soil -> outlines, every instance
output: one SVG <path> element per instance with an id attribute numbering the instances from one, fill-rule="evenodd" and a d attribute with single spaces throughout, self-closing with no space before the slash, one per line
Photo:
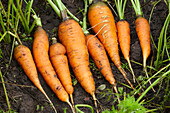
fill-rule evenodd
<path id="1" fill-rule="evenodd" d="M 44 96 L 33 84 L 25 74 L 22 69 L 17 62 L 13 57 L 9 66 L 12 44 L 6 44 L 8 43 L 0 42 L 0 47 L 3 53 L 3 57 L 0 60 L 0 68 L 4 76 L 4 80 L 6 83 L 6 88 L 11 106 L 11 108 L 15 110 L 20 113 L 54 113 L 53 109 L 49 104 L 47 100 Z M 34 0 L 33 8 L 40 17 L 42 21 L 43 27 L 47 32 L 50 37 L 57 37 L 57 29 L 61 21 L 59 18 L 50 6 L 45 0 Z M 104 78 L 100 73 L 95 65 L 93 61 L 90 56 L 90 66 L 94 77 L 96 89 L 96 96 L 101 103 L 103 109 L 111 109 L 113 105 L 117 108 L 116 105 L 119 103 L 115 102 L 114 103 L 115 97 L 111 95 L 111 99 L 108 101 L 109 94 L 103 97 L 101 95 L 102 92 L 107 92 L 107 89 L 112 89 L 112 87 Z M 142 63 L 142 55 L 140 46 L 135 29 L 135 21 L 136 17 L 132 6 L 129 0 L 128 0 L 126 8 L 125 15 L 126 20 L 130 23 L 131 35 L 131 51 L 130 53 L 131 59 L 137 62 Z M 157 4 L 154 10 L 151 20 L 150 29 L 155 42 L 157 43 L 160 32 L 168 12 L 168 9 L 163 1 L 163 0 L 158 4 Z M 81 86 L 78 82 L 74 86 L 74 91 L 73 95 L 75 104 L 86 104 L 91 105 L 94 109 L 94 103 L 92 98 Z M 58 112 L 59 113 L 63 113 L 65 109 L 67 109 L 67 113 L 71 113 L 71 110 L 67 103 L 61 102 L 48 86 L 45 82 L 39 73 L 39 78 L 43 87 L 50 98 L 54 104 Z M 82 15 L 79 9 L 83 9 L 83 0 L 62 0 L 66 7 L 82 21 Z M 110 62 L 116 81 L 118 81 L 117 87 L 123 87 L 123 91 L 129 94 L 132 90 L 119 83 L 129 84 L 125 80 L 121 74 L 111 61 Z M 149 19 L 150 13 L 152 9 L 154 0 L 146 0 L 146 3 L 142 2 L 145 0 L 140 0 L 141 2 L 143 13 L 146 19 Z M 151 102 L 156 104 L 151 104 L 143 105 L 147 108 L 150 109 L 159 108 L 155 105 L 160 103 L 164 97 L 164 93 L 159 93 Z M 1 83 L 0 86 L 0 109 L 8 110 L 5 96 Z M 145 74 L 141 65 L 136 64 L 132 62 L 132 66 L 134 70 L 136 77 L 142 76 L 145 77 Z M 152 98 L 156 94 L 151 89 L 146 95 L 144 99 L 148 100 Z M 23 37 L 21 37 L 23 44 L 27 46 L 32 50 L 32 40 L 25 41 Z M 133 84 L 132 75 L 126 67 L 125 70 L 127 72 L 127 76 L 134 86 L 138 85 L 134 82 Z M 154 54 L 155 49 L 152 45 L 152 53 L 147 61 L 148 66 L 150 64 L 151 58 Z M 120 53 L 122 64 L 126 64 L 125 66 L 127 67 L 127 63 L 123 57 L 121 50 Z M 102 91 L 96 88 L 103 84 L 107 85 L 105 89 Z M 91 112 L 89 108 L 79 108 L 86 113 L 90 113 Z M 160 92 L 165 89 L 165 84 L 161 85 Z M 73 72 L 71 71 L 73 81 L 76 82 L 76 78 L 74 76 Z M 162 110 L 157 112 L 167 112 L 168 110 L 164 108 Z M 113 13 L 115 17 L 116 22 L 118 21 L 118 17 Z M 34 30 L 28 37 L 32 38 Z M 155 88 L 156 92 L 160 87 L 156 86 Z M 111 2 L 112 7 L 115 2 Z M 51 44 L 51 39 L 49 43 Z M 150 86 L 148 84 L 146 87 Z M 136 99 L 138 96 L 136 94 Z M 167 105 L 169 104 L 167 101 Z M 98 109 L 101 110 L 101 108 Z"/>

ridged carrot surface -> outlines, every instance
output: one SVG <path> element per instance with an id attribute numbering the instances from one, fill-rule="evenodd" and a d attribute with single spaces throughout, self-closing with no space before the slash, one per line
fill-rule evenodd
<path id="1" fill-rule="evenodd" d="M 69 101 L 69 97 L 67 92 L 65 90 L 58 78 L 56 73 L 49 59 L 48 51 L 49 49 L 49 44 L 48 37 L 45 31 L 42 27 L 38 27 L 34 34 L 33 49 L 33 53 L 36 65 L 39 71 L 45 80 L 46 82 L 57 96 L 61 101 L 67 102 Z"/>
<path id="2" fill-rule="evenodd" d="M 116 83 L 116 82 L 113 75 L 109 61 L 105 50 L 104 47 L 100 41 L 93 35 L 90 35 L 90 34 L 86 36 L 86 41 L 88 49 L 88 50 L 96 65 L 100 71 L 107 81 L 109 81 L 110 84 L 115 85 Z"/>
<path id="3" fill-rule="evenodd" d="M 69 57 L 69 62 L 77 79 L 85 90 L 87 92 L 93 96 L 95 92 L 95 85 L 93 77 L 89 67 L 89 56 L 87 48 L 85 44 L 85 36 L 83 32 L 81 27 L 80 26 L 75 20 L 71 19 L 70 19 L 63 22 L 59 25 L 58 33 L 59 39 L 64 46 L 65 46 L 67 53 L 68 59 Z"/>
<path id="4" fill-rule="evenodd" d="M 148 57 L 150 54 L 151 50 L 151 46 L 150 43 L 151 45 L 150 33 L 150 29 L 149 24 L 147 19 L 146 21 L 146 19 L 142 17 L 138 17 L 135 22 L 136 28 L 136 30 L 140 43 L 143 55 L 143 64 L 145 68 L 146 64 L 146 61 Z"/>
<path id="5" fill-rule="evenodd" d="M 104 3 L 102 2 L 98 2 L 90 6 L 88 14 L 88 19 L 90 23 L 90 24 L 93 28 L 93 30 L 97 35 L 100 40 L 104 46 L 109 55 L 111 59 L 119 70 L 124 73 L 124 71 L 121 67 L 121 63 L 120 59 L 119 52 L 116 29 L 115 21 L 112 13 L 108 6 Z"/>

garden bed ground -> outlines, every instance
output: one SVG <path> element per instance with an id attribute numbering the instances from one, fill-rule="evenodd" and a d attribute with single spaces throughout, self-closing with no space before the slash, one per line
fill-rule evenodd
<path id="1" fill-rule="evenodd" d="M 0 47 L 3 53 L 3 57 L 0 60 L 0 67 L 4 76 L 5 83 L 6 87 L 12 109 L 16 110 L 16 112 L 23 113 L 52 113 L 53 111 L 44 95 L 36 88 L 25 74 L 15 59 L 13 57 L 10 65 L 8 65 L 9 62 L 12 45 L 7 43 L 1 42 Z M 43 27 L 47 32 L 50 38 L 57 36 L 57 29 L 60 22 L 61 22 L 59 18 L 50 6 L 45 0 L 35 0 L 33 4 L 33 8 L 37 13 L 40 17 L 42 21 Z M 96 95 L 101 104 L 104 109 L 110 109 L 114 105 L 116 108 L 117 102 L 112 102 L 115 100 L 112 95 L 109 101 L 108 100 L 109 94 L 106 93 L 108 92 L 107 88 L 111 90 L 113 88 L 109 84 L 99 72 L 94 63 L 90 57 L 90 66 L 94 77 L 96 89 Z M 125 13 L 125 17 L 130 24 L 131 32 L 131 51 L 130 53 L 131 59 L 137 62 L 142 63 L 142 56 L 138 38 L 136 34 L 135 27 L 135 20 L 136 16 L 132 6 L 129 0 L 128 1 Z M 168 9 L 165 4 L 162 0 L 155 8 L 152 16 L 150 26 L 151 32 L 155 42 L 157 43 L 160 32 L 168 12 Z M 73 95 L 75 104 L 87 104 L 93 106 L 95 109 L 92 97 L 87 93 L 86 93 L 79 83 L 74 85 L 74 91 Z M 42 85 L 50 98 L 54 104 L 56 108 L 59 113 L 63 113 L 65 108 L 67 108 L 67 112 L 71 113 L 71 110 L 67 103 L 61 102 L 57 97 L 47 85 L 39 73 L 39 77 Z M 74 14 L 82 21 L 82 15 L 79 11 L 79 8 L 83 9 L 84 5 L 83 4 L 83 0 L 62 0 L 69 10 Z M 125 80 L 122 75 L 114 65 L 110 60 L 110 62 L 116 81 L 118 81 L 117 87 L 123 87 L 123 91 L 129 94 L 132 90 L 119 83 L 129 84 Z M 165 84 L 163 83 L 160 89 L 160 93 L 150 102 L 143 106 L 147 107 L 145 108 L 151 109 L 158 108 L 157 104 L 160 105 L 164 97 L 164 93 L 161 93 L 165 88 Z M 146 0 L 145 4 L 142 0 L 141 1 L 142 9 L 145 17 L 149 20 L 150 13 L 153 6 L 154 0 Z M 145 77 L 145 74 L 143 70 L 142 66 L 132 62 L 132 67 L 137 78 L 141 76 Z M 0 109 L 7 110 L 8 108 L 6 102 L 6 100 L 2 86 L 0 83 Z M 23 44 L 28 46 L 32 51 L 33 31 L 30 36 L 26 36 L 32 38 L 32 40 L 24 40 L 24 37 L 21 37 Z M 151 90 L 145 95 L 145 101 L 150 99 L 156 94 Z M 152 52 L 150 56 L 147 61 L 147 65 L 149 66 L 152 55 L 154 59 L 157 59 L 153 56 L 156 56 L 154 52 L 155 50 L 154 46 L 152 46 Z M 125 68 L 127 75 L 129 79 L 135 87 L 138 84 L 134 84 L 132 79 L 132 75 L 129 70 Z M 127 67 L 127 63 L 123 57 L 120 50 L 121 59 L 123 67 Z M 101 84 L 106 84 L 106 90 L 101 91 L 97 89 Z M 90 109 L 84 108 L 80 108 L 86 113 L 90 113 Z M 157 112 L 168 112 L 168 109 L 162 108 L 162 110 Z M 107 96 L 103 97 L 101 96 L 101 92 L 105 92 Z M 74 83 L 76 82 L 73 72 L 71 72 Z M 156 91 L 160 88 L 158 86 L 154 87 Z M 117 23 L 118 18 L 114 14 Z M 166 102 L 167 107 L 170 103 L 170 102 Z M 111 1 L 111 5 L 115 4 Z M 146 87 L 150 86 L 148 84 Z M 138 96 L 136 94 L 136 99 Z M 123 96 L 120 98 L 123 99 Z M 51 39 L 50 42 L 51 45 Z"/>

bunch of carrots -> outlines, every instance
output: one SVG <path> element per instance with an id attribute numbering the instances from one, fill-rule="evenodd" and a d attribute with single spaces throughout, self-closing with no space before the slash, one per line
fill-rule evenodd
<path id="1" fill-rule="evenodd" d="M 124 19 L 124 15 L 125 7 L 127 0 L 115 0 L 117 11 L 120 19 L 116 25 L 112 12 L 106 3 L 100 1 L 98 2 L 94 2 L 89 8 L 87 12 L 87 8 L 88 4 L 87 0 L 84 0 L 85 7 L 84 14 L 83 22 L 76 18 L 65 6 L 60 0 L 50 1 L 52 0 L 47 0 L 52 7 L 55 11 L 62 21 L 59 26 L 58 31 L 59 43 L 56 38 L 52 38 L 52 45 L 49 47 L 48 37 L 46 31 L 42 27 L 41 21 L 35 13 L 33 17 L 36 20 L 37 28 L 34 34 L 33 49 L 33 57 L 30 51 L 27 47 L 21 44 L 16 46 L 14 51 L 14 55 L 16 59 L 22 67 L 26 74 L 35 85 L 46 97 L 53 106 L 55 112 L 57 112 L 54 106 L 51 101 L 46 94 L 42 87 L 38 78 L 37 69 L 41 74 L 47 83 L 60 100 L 69 104 L 71 108 L 73 113 L 75 113 L 73 95 L 74 91 L 70 74 L 69 63 L 77 79 L 85 90 L 87 92 L 92 96 L 94 101 L 97 113 L 99 112 L 97 106 L 97 99 L 95 96 L 95 83 L 91 72 L 89 66 L 89 55 L 92 57 L 96 65 L 99 69 L 105 78 L 113 87 L 116 93 L 118 93 L 116 86 L 116 81 L 112 72 L 107 53 L 115 65 L 130 85 L 133 90 L 134 88 L 129 80 L 126 75 L 127 75 L 123 68 L 121 67 L 121 63 L 119 53 L 118 42 L 119 42 L 121 50 L 124 56 L 128 63 L 132 73 L 134 82 L 135 82 L 135 75 L 132 68 L 130 61 L 130 31 L 128 22 Z M 146 71 L 146 61 L 150 53 L 150 31 L 148 21 L 143 17 L 140 5 L 139 0 L 131 0 L 133 6 L 135 10 L 137 17 L 135 22 L 137 35 L 138 35 L 143 55 L 143 66 Z M 93 29 L 95 35 L 90 34 L 87 28 L 86 17 L 87 13 L 89 22 Z M 72 19 L 66 14 L 68 14 L 74 19 Z M 117 101 L 120 102 L 119 96 Z M 69 96 L 70 96 L 71 102 L 70 104 Z"/>

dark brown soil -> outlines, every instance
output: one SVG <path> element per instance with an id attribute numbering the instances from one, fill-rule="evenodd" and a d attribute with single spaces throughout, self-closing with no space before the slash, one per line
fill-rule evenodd
<path id="1" fill-rule="evenodd" d="M 0 46 L 3 53 L 3 58 L 0 58 L 0 68 L 4 76 L 4 79 L 6 83 L 6 88 L 11 106 L 11 108 L 15 110 L 20 113 L 54 113 L 53 109 L 50 106 L 47 100 L 44 96 L 33 84 L 25 74 L 17 62 L 13 57 L 9 66 L 8 64 L 10 59 L 12 44 L 7 44 L 1 41 Z M 45 0 L 34 0 L 33 8 L 37 13 L 40 17 L 42 21 L 43 27 L 47 32 L 50 38 L 51 37 L 57 36 L 57 29 L 60 22 L 61 22 L 59 18 L 50 6 Z M 134 23 L 136 18 L 135 13 L 131 4 L 129 0 L 128 1 L 125 14 L 126 20 L 130 23 L 131 33 L 131 50 L 130 55 L 132 60 L 142 63 L 142 57 L 141 50 L 137 36 L 135 31 L 135 27 Z M 107 92 L 106 89 L 102 91 L 97 89 L 101 84 L 105 84 L 107 89 L 112 89 L 112 87 L 104 78 L 99 72 L 91 58 L 90 59 L 91 69 L 94 77 L 96 88 L 96 95 L 98 99 L 101 103 L 103 109 L 110 109 L 114 104 L 115 108 L 118 103 L 114 102 L 114 98 L 112 95 L 110 100 L 108 102 L 109 93 L 104 98 L 100 94 L 101 92 Z M 167 15 L 168 10 L 163 0 L 155 7 L 151 20 L 150 29 L 155 42 L 157 43 L 159 34 L 164 22 Z M 95 109 L 92 97 L 81 87 L 79 83 L 74 85 L 74 91 L 73 95 L 75 104 L 87 104 L 93 106 Z M 43 87 L 54 104 L 58 112 L 59 113 L 63 113 L 65 108 L 67 108 L 67 113 L 71 113 L 71 110 L 67 103 L 61 102 L 48 86 L 45 82 L 40 74 L 39 75 L 40 80 Z M 76 0 L 72 3 L 73 0 L 62 0 L 69 10 L 74 14 L 82 21 L 82 15 L 79 11 L 79 8 L 83 9 L 83 0 Z M 122 75 L 114 65 L 110 60 L 110 62 L 115 78 L 118 83 L 117 87 L 122 87 L 124 88 L 123 92 L 130 93 L 132 90 L 120 84 L 120 83 L 129 84 L 125 80 Z M 146 19 L 149 19 L 150 13 L 153 6 L 154 0 L 145 0 L 151 2 L 143 3 L 144 0 L 140 0 L 141 2 L 143 12 Z M 7 103 L 6 105 L 6 100 L 2 86 L 0 83 L 0 109 L 8 110 Z M 145 73 L 143 71 L 142 66 L 139 65 L 132 62 L 132 66 L 134 70 L 136 77 L 141 76 L 145 77 Z M 160 103 L 164 97 L 164 93 L 160 93 L 151 102 L 156 104 L 160 104 Z M 32 40 L 24 41 L 22 37 L 23 44 L 27 46 L 32 50 Z M 152 98 L 156 93 L 149 91 L 145 97 L 146 101 Z M 129 79 L 133 84 L 134 86 L 138 85 L 133 83 L 132 74 L 125 68 Z M 145 105 L 145 107 L 149 109 L 157 108 L 158 106 L 151 104 Z M 155 49 L 152 45 L 152 53 L 148 59 L 147 64 L 149 65 L 151 58 L 154 54 L 153 53 Z M 86 113 L 90 113 L 90 108 L 80 108 Z M 121 60 L 123 64 L 127 63 L 123 57 L 120 50 Z M 162 110 L 157 112 L 164 112 L 169 111 L 163 108 Z M 162 84 L 162 88 L 159 90 L 163 91 L 165 84 Z M 71 72 L 73 80 L 75 78 L 73 72 Z M 158 90 L 159 87 L 155 86 L 155 90 Z M 33 31 L 29 37 L 33 37 Z M 117 23 L 118 19 L 114 14 Z M 111 6 L 115 3 L 111 2 Z M 40 106 L 39 110 L 36 106 Z M 17 86 L 21 84 L 23 86 Z M 146 87 L 150 86 L 148 84 Z M 138 96 L 136 94 L 136 99 Z M 51 45 L 51 39 L 50 42 Z"/>

